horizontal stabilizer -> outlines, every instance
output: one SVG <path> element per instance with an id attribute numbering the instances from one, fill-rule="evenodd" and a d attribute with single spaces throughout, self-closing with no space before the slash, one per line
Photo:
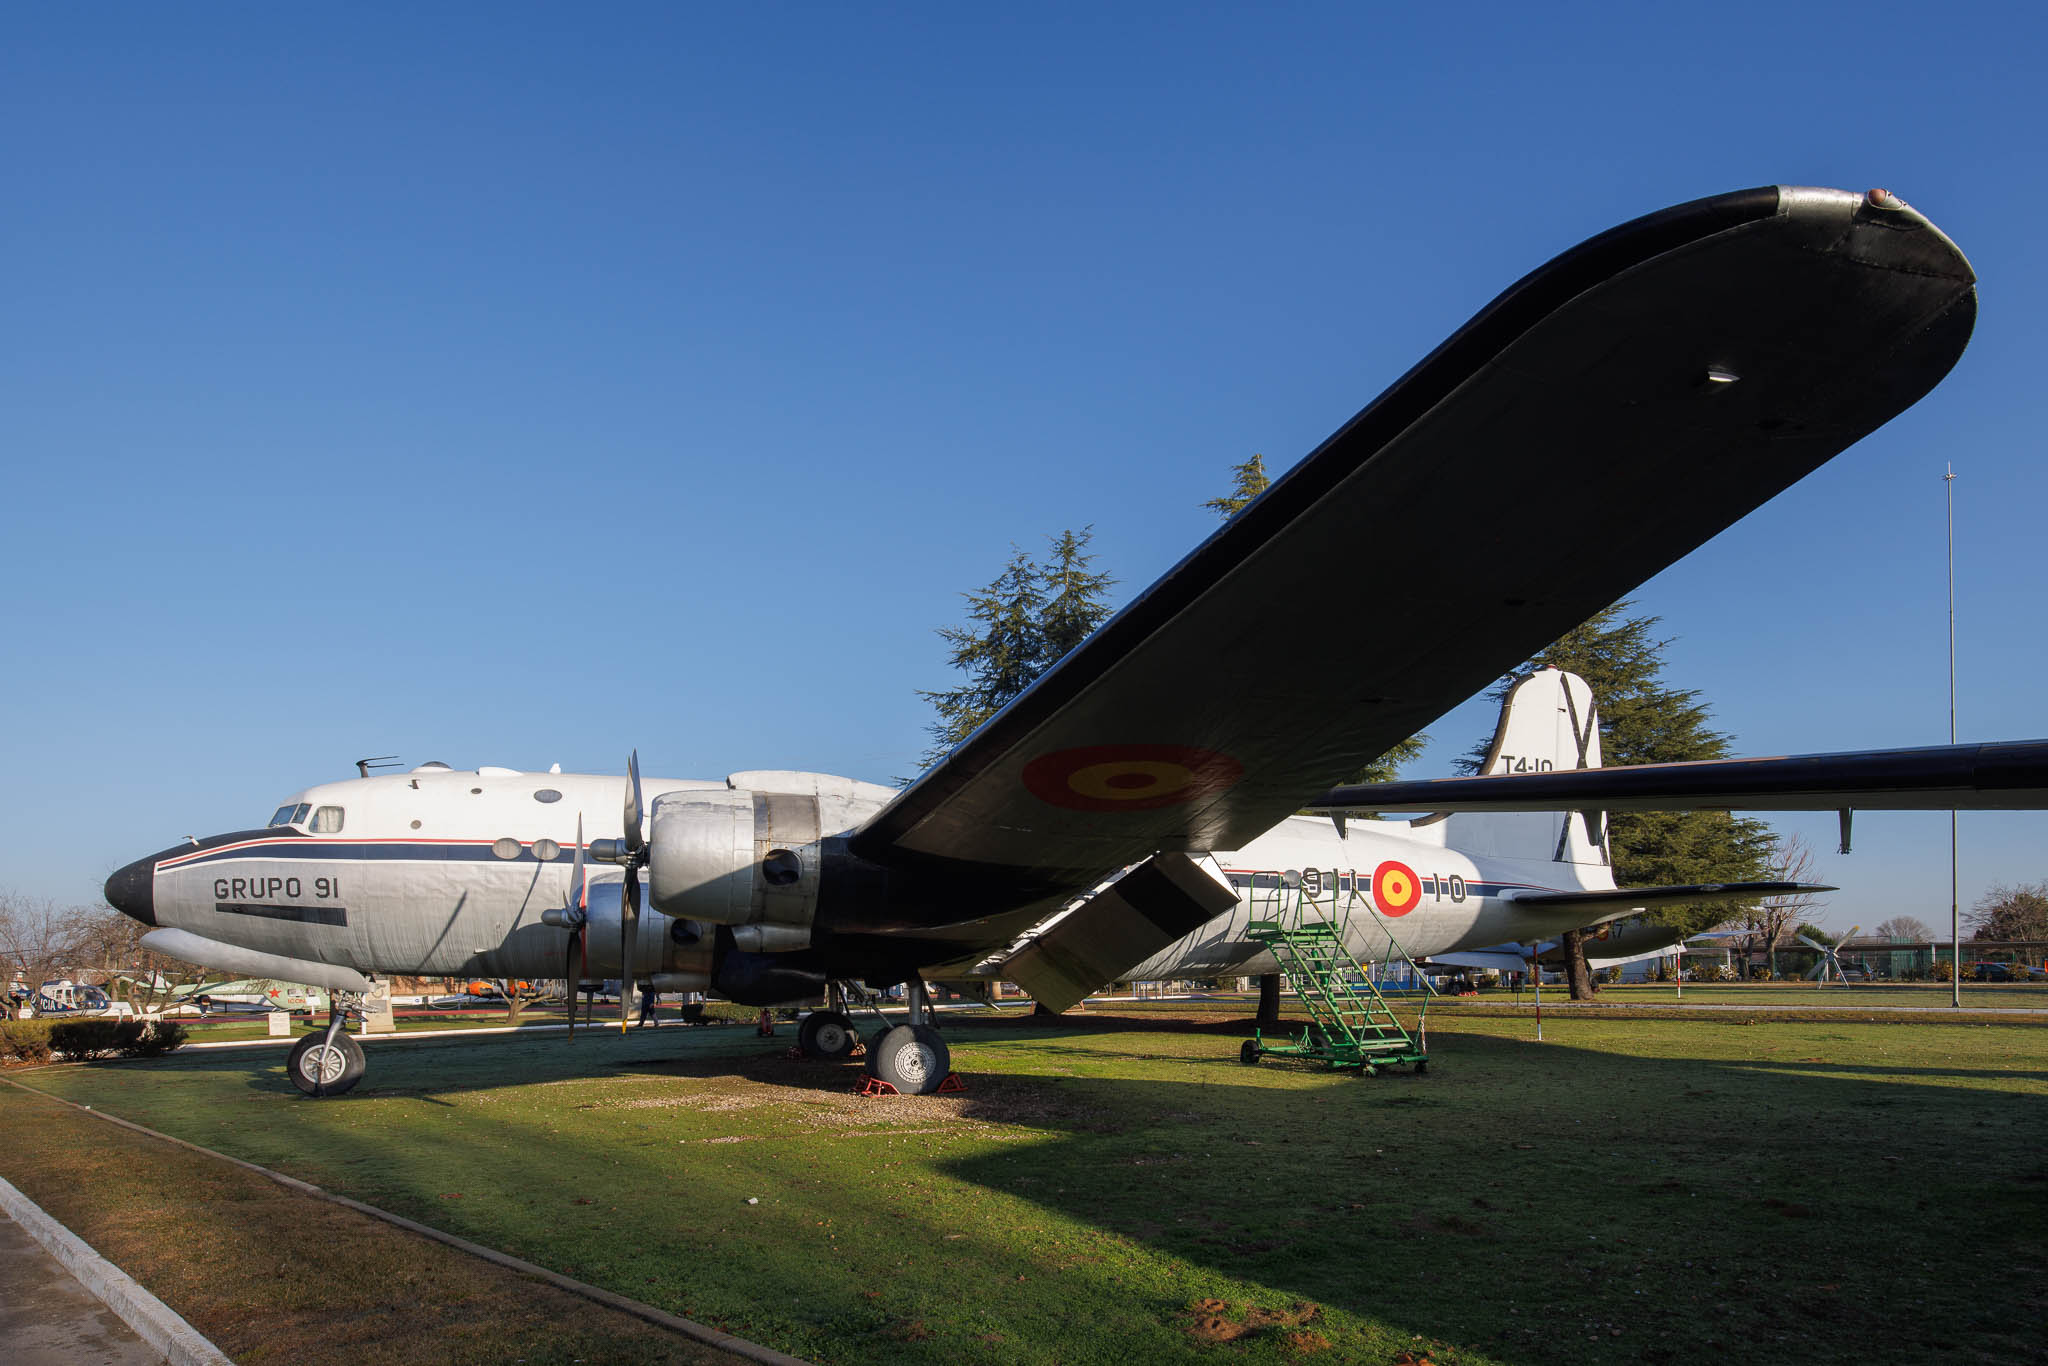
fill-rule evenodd
<path id="1" fill-rule="evenodd" d="M 2048 740 L 2023 741 L 1643 765 L 1348 786 L 1332 790 L 1309 804 L 1311 809 L 1389 812 L 1485 812 L 1583 810 L 2048 810 Z"/>
<path id="2" fill-rule="evenodd" d="M 1838 891 L 1834 886 L 1777 881 L 1759 881 L 1610 889 L 1553 891 L 1507 891 L 1502 897 L 1519 910 L 1527 910 L 1620 915 L 1639 907 L 1711 901 L 1750 901 L 1769 897 Z"/>
<path id="3" fill-rule="evenodd" d="M 1031 942 L 1001 967 L 1002 976 L 1024 987 L 1037 1003 L 1055 1012 L 1069 1008 L 1163 948 L 1236 905 L 1236 892 L 1183 854 L 1161 854 L 1136 867 Z"/>

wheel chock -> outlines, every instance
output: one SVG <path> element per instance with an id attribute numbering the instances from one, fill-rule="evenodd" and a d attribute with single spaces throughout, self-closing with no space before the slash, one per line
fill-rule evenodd
<path id="1" fill-rule="evenodd" d="M 902 1094 L 895 1085 L 876 1077 L 866 1075 L 856 1093 L 862 1097 L 872 1097 Z M 945 1094 L 965 1092 L 968 1088 L 956 1072 L 949 1072 L 932 1094 Z"/>

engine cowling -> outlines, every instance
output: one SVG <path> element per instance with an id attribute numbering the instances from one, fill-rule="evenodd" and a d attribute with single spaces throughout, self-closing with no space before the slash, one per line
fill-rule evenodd
<path id="1" fill-rule="evenodd" d="M 744 950 L 783 951 L 806 946 L 817 903 L 821 863 L 819 802 L 817 796 L 716 789 L 667 792 L 653 801 L 649 845 L 649 891 L 652 908 L 672 918 L 733 927 L 735 942 Z"/>

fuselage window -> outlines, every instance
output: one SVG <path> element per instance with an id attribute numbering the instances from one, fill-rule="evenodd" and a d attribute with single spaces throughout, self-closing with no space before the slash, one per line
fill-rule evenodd
<path id="1" fill-rule="evenodd" d="M 521 841 L 511 837 L 504 837 L 495 841 L 491 847 L 491 852 L 500 859 L 513 860 L 520 857 L 522 850 Z"/>
<path id="2" fill-rule="evenodd" d="M 297 824 L 305 821 L 311 810 L 310 804 L 306 803 L 282 805 L 273 815 L 267 825 L 272 828 Z"/>
<path id="3" fill-rule="evenodd" d="M 561 800 L 562 794 L 557 790 L 545 787 L 534 792 L 534 799 L 544 804 L 550 804 Z"/>
<path id="4" fill-rule="evenodd" d="M 560 845 L 551 839 L 544 837 L 535 840 L 532 846 L 532 851 L 537 860 L 544 861 L 551 861 L 559 857 L 561 850 Z"/>
<path id="5" fill-rule="evenodd" d="M 342 832 L 344 822 L 344 809 L 336 806 L 321 806 L 313 813 L 309 830 L 315 834 L 333 834 Z"/>

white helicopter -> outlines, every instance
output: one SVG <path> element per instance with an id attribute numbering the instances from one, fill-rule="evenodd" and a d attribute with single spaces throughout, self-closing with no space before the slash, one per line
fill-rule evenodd
<path id="1" fill-rule="evenodd" d="M 949 1069 L 922 982 L 999 975 L 1057 1008 L 1114 978 L 1259 970 L 1241 927 L 1262 875 L 1328 877 L 1362 909 L 1345 931 L 1369 957 L 1382 933 L 1413 957 L 1545 937 L 1665 900 L 1763 896 L 1788 885 L 1615 889 L 1597 811 L 1632 804 L 1719 806 L 2039 806 L 2048 790 L 2048 743 L 1600 770 L 1591 698 L 1570 675 L 1540 673 L 1514 690 L 1484 778 L 1330 791 L 1329 784 L 1443 713 L 1923 396 L 1958 360 L 1975 319 L 1974 275 L 1949 238 L 1891 194 L 1765 187 L 1682 204 L 1593 237 L 1512 287 L 919 779 L 901 791 L 828 775 L 773 770 L 699 781 L 516 772 L 429 767 L 306 788 L 261 828 L 197 840 L 133 862 L 107 880 L 108 902 L 151 925 L 151 948 L 213 967 L 363 993 L 375 972 L 620 978 L 661 990 L 707 990 L 750 1005 L 812 1000 L 847 983 L 908 984 L 909 1020 L 870 1044 L 870 1068 L 904 1092 L 933 1091 Z M 328 1031 L 300 1042 L 288 1071 L 309 1094 L 345 1092 L 364 1066 L 336 1011 Z M 1367 566 L 1399 570 L 1403 586 L 1335 612 L 1325 589 Z M 851 1051 L 851 1022 L 835 1008 L 806 1020 L 806 1048 L 830 1056 Z M 1536 806 L 1559 811 L 1347 823 L 1347 810 L 1446 812 Z"/>

